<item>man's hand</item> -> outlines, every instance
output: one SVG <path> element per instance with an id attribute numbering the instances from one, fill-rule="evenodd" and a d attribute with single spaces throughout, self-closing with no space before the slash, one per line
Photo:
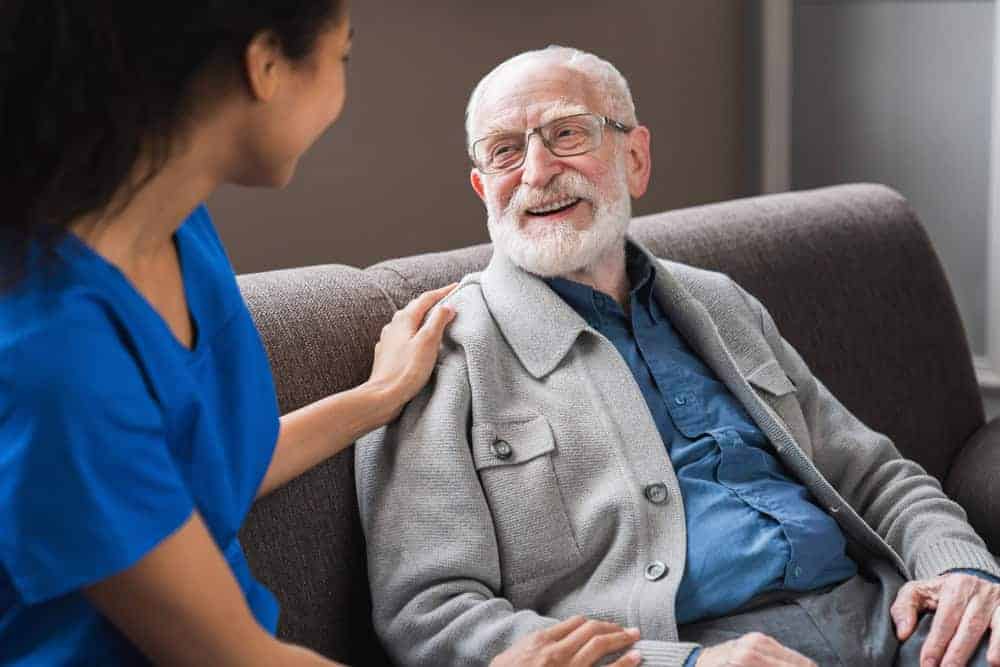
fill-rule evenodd
<path id="1" fill-rule="evenodd" d="M 581 616 L 575 616 L 548 628 L 528 634 L 491 662 L 489 667 L 591 667 L 610 654 L 623 650 L 639 639 L 638 629 L 623 629 L 616 624 L 588 619 Z M 641 663 L 639 652 L 632 650 L 619 658 L 608 667 L 633 667 Z"/>
<path id="2" fill-rule="evenodd" d="M 949 573 L 931 579 L 909 582 L 901 588 L 890 610 L 896 629 L 898 639 L 902 642 L 909 638 L 916 627 L 919 614 L 924 611 L 935 611 L 931 629 L 921 651 L 920 667 L 957 665 L 964 666 L 972 655 L 988 629 L 992 630 L 986 659 L 992 667 L 1000 667 L 1000 586 L 973 575 Z"/>
<path id="3" fill-rule="evenodd" d="M 816 667 L 817 664 L 793 650 L 785 647 L 774 639 L 761 633 L 753 632 L 744 635 L 737 639 L 702 650 L 697 659 L 696 667 Z"/>

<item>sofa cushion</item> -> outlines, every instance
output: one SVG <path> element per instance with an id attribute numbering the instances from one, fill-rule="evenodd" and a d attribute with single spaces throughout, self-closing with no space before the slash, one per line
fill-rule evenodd
<path id="1" fill-rule="evenodd" d="M 256 503 L 240 535 L 255 575 L 276 594 L 281 604 L 279 636 L 352 664 L 386 664 L 372 629 L 363 537 L 359 523 L 353 473 L 353 449 L 339 454 Z M 357 268 L 329 265 L 241 276 L 238 281 L 268 352 L 282 414 L 334 393 L 356 386 L 367 378 L 381 327 L 390 319 L 395 309 L 378 286 Z"/>

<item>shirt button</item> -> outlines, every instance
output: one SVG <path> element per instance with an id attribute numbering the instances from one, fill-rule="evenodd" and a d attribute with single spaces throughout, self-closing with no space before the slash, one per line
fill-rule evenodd
<path id="1" fill-rule="evenodd" d="M 649 563 L 645 569 L 645 578 L 650 581 L 656 581 L 664 577 L 669 572 L 669 568 L 662 561 L 654 561 Z"/>
<path id="2" fill-rule="evenodd" d="M 666 503 L 668 496 L 668 491 L 666 485 L 663 483 L 654 483 L 646 486 L 644 492 L 647 499 L 653 504 L 660 505 Z"/>
<path id="3" fill-rule="evenodd" d="M 502 439 L 498 439 L 491 445 L 491 449 L 495 457 L 501 460 L 508 460 L 512 455 L 512 448 L 508 442 Z"/>
<path id="4" fill-rule="evenodd" d="M 675 405 L 681 406 L 685 405 L 687 401 L 686 397 L 682 395 L 679 395 L 674 398 Z"/>
<path id="5" fill-rule="evenodd" d="M 796 578 L 801 577 L 802 573 L 802 571 L 801 567 L 797 566 L 796 566 L 793 571 L 794 575 Z"/>

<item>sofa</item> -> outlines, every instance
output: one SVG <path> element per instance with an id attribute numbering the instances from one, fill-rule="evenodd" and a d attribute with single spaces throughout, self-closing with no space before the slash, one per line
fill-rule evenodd
<path id="1" fill-rule="evenodd" d="M 635 218 L 630 232 L 659 256 L 728 274 L 765 304 L 783 333 L 836 396 L 870 426 L 890 436 L 904 456 L 917 460 L 963 508 L 994 554 L 1000 553 L 1000 420 L 986 422 L 965 333 L 939 260 L 915 213 L 897 192 L 874 183 L 849 185 L 744 199 Z M 282 413 L 365 381 L 381 328 L 399 308 L 422 291 L 448 284 L 487 265 L 492 248 L 487 244 L 445 252 L 394 259 L 363 269 L 335 264 L 244 275 L 237 279 L 268 351 Z M 277 595 L 282 607 L 279 636 L 351 665 L 389 664 L 372 629 L 364 545 L 354 488 L 352 451 L 347 450 L 256 503 L 241 536 L 255 575 Z"/>

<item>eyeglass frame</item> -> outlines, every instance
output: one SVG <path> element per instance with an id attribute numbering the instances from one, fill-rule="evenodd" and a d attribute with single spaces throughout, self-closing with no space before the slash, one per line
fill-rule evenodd
<path id="1" fill-rule="evenodd" d="M 536 127 L 524 130 L 524 152 L 520 161 L 516 164 L 506 168 L 497 170 L 486 170 L 475 161 L 475 146 L 479 143 L 494 136 L 511 135 L 516 135 L 516 132 L 497 132 L 485 135 L 472 142 L 469 149 L 469 156 L 475 166 L 481 173 L 491 175 L 505 173 L 515 170 L 522 166 L 527 158 L 529 144 L 532 135 L 538 133 L 539 138 L 545 148 L 553 155 L 557 157 L 572 157 L 589 153 L 598 149 L 603 145 L 604 129 L 608 126 L 625 134 L 629 133 L 636 128 L 604 115 L 593 112 L 581 112 L 556 118 Z M 584 151 L 562 154 L 556 153 L 546 140 L 541 131 L 544 128 L 556 123 L 580 116 L 592 116 L 601 120 L 600 139 L 596 145 Z"/>

